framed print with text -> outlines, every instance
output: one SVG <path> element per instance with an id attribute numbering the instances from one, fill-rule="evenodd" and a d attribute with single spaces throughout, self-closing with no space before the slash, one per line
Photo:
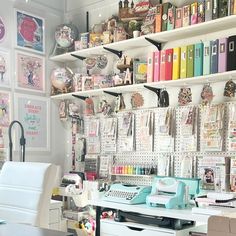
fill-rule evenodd
<path id="1" fill-rule="evenodd" d="M 16 62 L 16 86 L 14 86 L 18 89 L 28 90 L 36 92 L 45 92 L 45 61 L 44 57 L 34 54 L 27 53 L 22 51 L 16 51 L 16 56 L 15 54 Z"/>
<path id="2" fill-rule="evenodd" d="M 0 127 L 8 127 L 10 123 L 10 119 L 11 105 L 10 96 L 10 92 L 0 91 Z"/>
<path id="3" fill-rule="evenodd" d="M 0 48 L 0 87 L 5 87 L 10 88 L 11 82 L 10 75 L 11 77 L 11 72 L 10 55 L 10 51 L 2 48 Z"/>
<path id="4" fill-rule="evenodd" d="M 16 27 L 16 45 L 17 47 L 21 47 L 25 49 L 34 51 L 40 53 L 45 53 L 45 45 L 44 24 L 44 19 L 26 12 L 15 9 Z"/>
<path id="5" fill-rule="evenodd" d="M 24 130 L 26 141 L 26 150 L 35 151 L 49 151 L 50 147 L 50 112 L 49 114 L 50 108 L 50 100 L 49 98 L 20 94 L 18 92 L 15 96 L 15 108 L 17 119 L 22 123 Z"/>

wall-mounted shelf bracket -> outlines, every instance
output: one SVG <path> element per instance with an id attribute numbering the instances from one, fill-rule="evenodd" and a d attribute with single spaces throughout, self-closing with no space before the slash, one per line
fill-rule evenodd
<path id="1" fill-rule="evenodd" d="M 122 95 L 122 93 L 118 93 L 109 91 L 103 91 L 103 92 L 113 96 L 117 97 Z"/>
<path id="2" fill-rule="evenodd" d="M 85 101 L 88 97 L 89 98 L 88 96 L 84 96 L 72 94 L 72 96 L 80 99 Z"/>
<path id="3" fill-rule="evenodd" d="M 151 39 L 147 37 L 145 37 L 146 40 L 155 46 L 156 46 L 159 51 L 161 50 L 162 46 L 162 44 L 161 43 Z"/>
<path id="4" fill-rule="evenodd" d="M 153 92 L 157 95 L 157 106 L 159 106 L 159 102 L 161 89 L 159 88 L 152 87 L 150 86 L 144 85 L 144 87 Z"/>
<path id="5" fill-rule="evenodd" d="M 70 55 L 80 60 L 85 60 L 87 58 L 85 57 L 80 56 L 73 54 Z"/>
<path id="6" fill-rule="evenodd" d="M 116 55 L 120 58 L 121 58 L 123 54 L 122 51 L 115 50 L 107 47 L 103 47 L 104 49 Z"/>

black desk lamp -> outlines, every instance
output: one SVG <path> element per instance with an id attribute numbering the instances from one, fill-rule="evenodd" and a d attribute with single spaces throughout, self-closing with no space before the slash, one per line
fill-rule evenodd
<path id="1" fill-rule="evenodd" d="M 24 135 L 24 129 L 22 125 L 19 121 L 15 120 L 11 122 L 9 128 L 8 132 L 9 138 L 9 156 L 10 154 L 9 160 L 12 161 L 12 146 L 13 148 L 12 139 L 11 130 L 13 125 L 16 123 L 18 123 L 21 129 L 21 136 L 20 140 L 21 150 L 21 154 L 20 159 L 24 161 L 23 162 L 25 161 L 25 147 L 26 141 Z"/>

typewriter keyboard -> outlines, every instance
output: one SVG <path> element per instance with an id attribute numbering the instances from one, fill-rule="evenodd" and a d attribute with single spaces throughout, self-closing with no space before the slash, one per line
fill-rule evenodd
<path id="1" fill-rule="evenodd" d="M 117 198 L 121 199 L 132 200 L 137 194 L 137 192 L 120 191 L 116 190 L 109 190 L 106 194 L 105 192 L 105 197 L 110 198 Z"/>

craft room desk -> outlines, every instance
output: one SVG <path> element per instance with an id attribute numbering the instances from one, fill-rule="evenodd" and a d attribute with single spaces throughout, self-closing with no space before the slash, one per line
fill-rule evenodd
<path id="1" fill-rule="evenodd" d="M 23 224 L 1 223 L 3 224 L 0 224 L 0 236 L 73 236 L 73 234 L 65 232 L 58 231 L 54 230 L 41 228 Z"/>
<path id="2" fill-rule="evenodd" d="M 100 200 L 101 199 L 96 199 L 98 200 L 90 200 L 89 203 L 91 205 L 96 206 L 96 225 L 97 223 L 96 232 L 96 236 L 100 236 L 100 221 L 101 209 L 104 208 L 110 208 L 128 212 L 139 213 L 151 216 L 155 216 L 166 217 L 185 220 L 194 221 L 200 223 L 201 223 L 207 224 L 208 218 L 210 217 L 209 215 L 197 214 L 193 214 L 191 210 L 191 208 L 179 209 L 169 209 L 158 207 L 151 207 L 145 204 L 131 205 Z"/>

